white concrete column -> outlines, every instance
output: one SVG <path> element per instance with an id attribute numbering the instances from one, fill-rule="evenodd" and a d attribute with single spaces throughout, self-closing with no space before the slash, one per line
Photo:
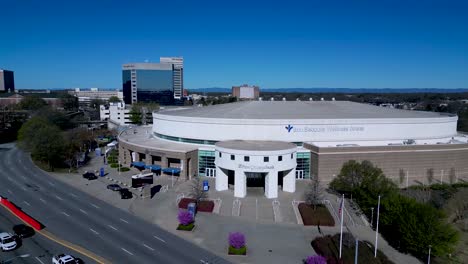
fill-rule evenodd
<path id="1" fill-rule="evenodd" d="M 217 191 L 221 191 L 228 190 L 228 176 L 222 171 L 220 167 L 216 167 L 216 174 L 215 181 L 216 189 Z"/>
<path id="2" fill-rule="evenodd" d="M 286 192 L 291 192 L 291 193 L 295 192 L 296 188 L 296 178 L 295 180 L 296 169 L 292 169 L 283 179 L 283 191 Z"/>
<path id="3" fill-rule="evenodd" d="M 241 170 L 235 170 L 234 190 L 234 195 L 235 197 L 244 198 L 246 195 L 246 177 L 245 173 Z"/>
<path id="4" fill-rule="evenodd" d="M 278 171 L 270 171 L 265 178 L 265 196 L 270 199 L 279 197 L 278 196 Z"/>

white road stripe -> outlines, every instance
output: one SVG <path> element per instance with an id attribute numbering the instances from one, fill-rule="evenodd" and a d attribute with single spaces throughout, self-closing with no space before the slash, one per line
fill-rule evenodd
<path id="1" fill-rule="evenodd" d="M 124 248 L 122 248 L 120 249 L 131 255 L 132 255 L 134 254 Z"/>
<path id="2" fill-rule="evenodd" d="M 42 264 L 44 264 L 44 262 L 43 262 L 37 257 L 35 257 L 36 260 Z"/>
<path id="3" fill-rule="evenodd" d="M 39 198 L 41 202 L 46 203 L 47 203 L 44 199 L 40 198 Z"/>
<path id="4" fill-rule="evenodd" d="M 7 189 L 8 193 L 13 194 L 11 190 Z"/>
<path id="5" fill-rule="evenodd" d="M 120 219 L 121 221 L 127 223 L 128 225 L 129 222 L 121 218 Z"/>
<path id="6" fill-rule="evenodd" d="M 209 262 L 204 260 L 200 260 L 201 263 L 205 264 L 209 264 Z"/>
<path id="7" fill-rule="evenodd" d="M 72 193 L 70 193 L 71 196 L 75 198 L 79 197 L 78 196 Z"/>
<path id="8" fill-rule="evenodd" d="M 155 236 L 153 237 L 159 240 L 164 243 L 166 243 L 166 241 L 157 236 Z"/>
<path id="9" fill-rule="evenodd" d="M 91 202 L 91 206 L 95 207 L 96 208 L 98 209 L 101 208 L 96 205 L 92 203 Z"/>
<path id="10" fill-rule="evenodd" d="M 100 234 L 96 231 L 90 228 L 89 228 L 91 231 L 97 235 L 98 235 Z"/>
<path id="11" fill-rule="evenodd" d="M 22 201 L 29 206 L 31 206 L 31 204 L 26 201 Z"/>
<path id="12" fill-rule="evenodd" d="M 13 180 L 9 177 L 6 178 L 10 181 L 11 181 Z"/>
<path id="13" fill-rule="evenodd" d="M 26 180 L 27 178 L 23 175 L 21 175 L 22 178 Z"/>
<path id="14" fill-rule="evenodd" d="M 154 251 L 154 249 L 145 244 L 142 245 L 144 246 L 152 251 Z"/>
<path id="15" fill-rule="evenodd" d="M 107 226 L 117 231 L 118 229 L 110 225 Z"/>
<path id="16" fill-rule="evenodd" d="M 81 212 L 87 215 L 89 214 L 85 211 L 81 209 L 79 209 Z"/>
<path id="17" fill-rule="evenodd" d="M 65 215 L 69 217 L 70 217 L 70 215 L 64 212 L 61 213 Z"/>
<path id="18" fill-rule="evenodd" d="M 25 191 L 26 191 L 28 190 L 24 187 L 20 187 Z"/>
<path id="19" fill-rule="evenodd" d="M 57 199 L 58 199 L 62 201 L 64 201 L 62 200 L 64 199 L 59 196 L 55 195 Z"/>
<path id="20" fill-rule="evenodd" d="M 55 186 L 55 184 L 49 181 L 48 184 L 52 186 Z"/>

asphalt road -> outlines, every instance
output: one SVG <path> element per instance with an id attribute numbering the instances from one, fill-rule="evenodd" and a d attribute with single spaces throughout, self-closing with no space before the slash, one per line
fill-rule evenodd
<path id="1" fill-rule="evenodd" d="M 19 206 L 26 212 L 45 225 L 47 230 L 60 238 L 85 248 L 114 263 L 228 263 L 227 261 L 191 243 L 176 236 L 129 213 L 114 207 L 89 195 L 56 180 L 36 167 L 30 159 L 28 154 L 19 150 L 12 144 L 0 145 L 0 195 L 6 197 Z"/>
<path id="2" fill-rule="evenodd" d="M 68 249 L 36 233 L 34 236 L 22 239 L 19 247 L 12 251 L 4 252 L 0 252 L 0 262 L 10 260 L 8 263 L 30 263 L 41 264 L 50 263 L 53 256 L 59 253 L 66 252 L 70 254 Z M 12 227 L 17 224 L 22 224 L 23 222 L 0 205 L 0 232 L 7 232 L 13 235 Z M 73 255 L 82 259 L 87 263 L 90 262 L 88 258 L 79 254 L 73 253 Z M 30 255 L 27 257 L 19 258 L 19 256 Z"/>

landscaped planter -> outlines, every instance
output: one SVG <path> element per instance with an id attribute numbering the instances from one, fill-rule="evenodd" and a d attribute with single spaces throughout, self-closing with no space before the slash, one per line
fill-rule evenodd
<path id="1" fill-rule="evenodd" d="M 247 248 L 246 246 L 239 248 L 234 248 L 233 246 L 229 246 L 228 253 L 228 255 L 236 255 L 243 256 L 247 255 Z"/>
<path id="2" fill-rule="evenodd" d="M 298 209 L 301 215 L 304 225 L 311 225 L 330 226 L 334 226 L 335 222 L 332 216 L 325 205 L 317 205 L 314 211 L 314 207 L 305 203 L 301 203 L 298 205 Z"/>
<path id="3" fill-rule="evenodd" d="M 182 198 L 179 203 L 178 206 L 180 209 L 187 209 L 189 203 L 195 203 L 198 205 L 197 206 L 196 210 L 199 212 L 209 212 L 209 213 L 213 212 L 214 206 L 214 202 L 210 200 L 203 200 L 196 203 L 196 199 L 190 198 Z"/>
<path id="4" fill-rule="evenodd" d="M 239 232 L 232 232 L 234 233 L 229 233 L 228 243 L 229 241 L 228 255 L 235 255 L 244 256 L 247 254 L 247 250 L 245 238 L 244 234 Z"/>
<path id="5" fill-rule="evenodd" d="M 195 227 L 194 222 L 191 223 L 186 225 L 180 224 L 178 225 L 177 230 L 184 231 L 193 231 Z"/>

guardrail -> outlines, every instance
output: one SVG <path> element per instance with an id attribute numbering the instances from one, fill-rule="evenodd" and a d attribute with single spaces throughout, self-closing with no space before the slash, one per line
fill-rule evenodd
<path id="1" fill-rule="evenodd" d="M 240 212 L 241 202 L 239 199 L 235 199 L 233 202 L 232 212 L 232 216 L 240 216 Z"/>

